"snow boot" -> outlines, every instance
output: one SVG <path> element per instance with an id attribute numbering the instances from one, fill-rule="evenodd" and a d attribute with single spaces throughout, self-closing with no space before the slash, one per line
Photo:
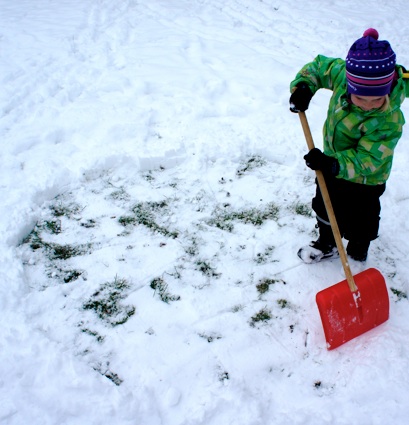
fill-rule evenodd
<path id="1" fill-rule="evenodd" d="M 300 248 L 297 254 L 302 261 L 309 264 L 318 262 L 324 259 L 333 258 L 337 258 L 339 255 L 338 251 L 335 245 L 330 244 L 321 242 L 321 237 L 317 241 L 313 241 L 308 245 Z"/>
<path id="2" fill-rule="evenodd" d="M 347 248 L 346 250 L 348 255 L 354 260 L 360 262 L 365 262 L 367 258 L 370 241 L 355 241 L 353 240 L 348 242 Z"/>

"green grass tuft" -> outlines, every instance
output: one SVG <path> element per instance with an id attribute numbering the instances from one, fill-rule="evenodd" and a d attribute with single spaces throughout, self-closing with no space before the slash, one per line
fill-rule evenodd
<path id="1" fill-rule="evenodd" d="M 263 308 L 257 313 L 253 316 L 251 318 L 250 322 L 250 326 L 254 327 L 257 323 L 262 322 L 266 322 L 270 320 L 271 320 L 272 316 L 271 311 L 266 308 Z"/>
<path id="2" fill-rule="evenodd" d="M 125 190 L 123 187 L 120 188 L 110 193 L 109 198 L 118 201 L 128 201 L 130 200 L 130 196 Z"/>
<path id="3" fill-rule="evenodd" d="M 158 277 L 158 278 L 153 279 L 150 284 L 150 286 L 159 296 L 162 301 L 168 304 L 172 301 L 176 301 L 180 300 L 180 296 L 178 295 L 174 295 L 170 294 L 167 289 L 168 287 L 167 283 L 165 282 L 163 278 Z"/>
<path id="4" fill-rule="evenodd" d="M 45 222 L 42 224 L 37 224 L 34 229 L 22 242 L 24 244 L 29 244 L 32 250 L 44 249 L 45 252 L 50 260 L 66 260 L 70 258 L 91 253 L 93 246 L 91 243 L 75 245 L 65 244 L 67 245 L 62 245 L 55 243 L 50 243 L 43 240 L 41 236 L 41 232 L 44 228 L 44 226 L 48 226 L 50 222 Z M 52 230 L 53 228 L 55 232 L 55 227 L 53 225 Z"/>
<path id="5" fill-rule="evenodd" d="M 61 220 L 57 219 L 58 220 L 50 220 L 42 222 L 40 228 L 42 227 L 43 229 L 52 234 L 60 234 L 62 230 L 61 224 Z"/>
<path id="6" fill-rule="evenodd" d="M 278 301 L 277 299 L 277 304 L 282 308 L 290 307 L 289 306 L 289 304 L 287 300 L 283 299 L 279 299 Z"/>
<path id="7" fill-rule="evenodd" d="M 258 227 L 262 225 L 267 220 L 277 220 L 279 217 L 279 208 L 273 203 L 269 203 L 263 208 L 253 208 L 236 211 L 231 209 L 229 204 L 226 204 L 224 208 L 218 207 L 212 212 L 212 218 L 205 221 L 209 225 L 231 232 L 234 228 L 233 222 L 236 221 L 246 224 L 251 224 Z"/>
<path id="8" fill-rule="evenodd" d="M 83 328 L 82 330 L 81 328 L 81 332 L 90 336 L 94 337 L 98 343 L 103 343 L 105 339 L 105 337 L 100 335 L 99 333 L 95 331 L 91 331 L 91 330 L 87 328 Z"/>
<path id="9" fill-rule="evenodd" d="M 236 175 L 240 177 L 244 175 L 244 174 L 257 168 L 259 168 L 267 164 L 267 161 L 263 158 L 261 156 L 255 155 L 256 156 L 251 156 L 245 160 L 241 163 L 239 168 L 236 171 Z"/>
<path id="10" fill-rule="evenodd" d="M 209 263 L 203 260 L 198 260 L 196 263 L 196 270 L 200 271 L 202 274 L 208 277 L 215 278 L 219 278 L 221 275 L 221 273 L 217 273 L 216 269 L 212 267 Z"/>
<path id="11" fill-rule="evenodd" d="M 77 245 L 61 245 L 54 243 L 47 243 L 43 241 L 43 245 L 48 255 L 50 260 L 66 260 L 73 257 L 84 255 L 91 253 L 92 249 L 92 243 Z"/>
<path id="12" fill-rule="evenodd" d="M 55 217 L 60 217 L 65 216 L 68 218 L 72 218 L 77 215 L 83 210 L 82 206 L 74 202 L 73 202 L 66 204 L 57 198 L 57 202 L 56 203 L 51 205 L 50 209 L 52 213 Z"/>
<path id="13" fill-rule="evenodd" d="M 158 224 L 155 219 L 155 213 L 163 214 L 165 212 L 163 210 L 168 206 L 166 201 L 162 201 L 160 202 L 144 202 L 136 204 L 132 209 L 133 215 L 131 216 L 124 216 L 120 217 L 118 221 L 121 225 L 125 227 L 138 225 L 142 225 L 153 231 L 154 233 L 158 233 L 164 236 L 172 238 L 178 238 L 178 232 L 169 230 L 165 227 Z"/>
<path id="14" fill-rule="evenodd" d="M 402 299 L 406 299 L 408 298 L 407 293 L 394 288 L 391 288 L 391 292 L 397 297 L 397 301 L 401 301 Z"/>
<path id="15" fill-rule="evenodd" d="M 271 257 L 275 248 L 274 246 L 268 246 L 263 253 L 257 253 L 255 258 L 255 262 L 258 264 L 264 264 L 270 261 L 271 259 Z"/>
<path id="16" fill-rule="evenodd" d="M 112 326 L 117 326 L 126 323 L 130 317 L 134 315 L 135 311 L 135 307 L 128 305 L 122 305 L 120 301 L 126 297 L 126 292 L 130 287 L 126 280 L 115 277 L 114 282 L 107 282 L 102 285 L 99 290 L 92 295 L 88 301 L 83 304 L 83 310 L 93 310 L 101 320 Z"/>
<path id="17" fill-rule="evenodd" d="M 275 279 L 265 278 L 260 280 L 256 287 L 259 293 L 262 294 L 266 293 L 270 288 L 270 286 L 275 284 L 277 283 L 281 283 L 285 284 L 285 282 L 284 281 L 280 279 Z"/>
<path id="18" fill-rule="evenodd" d="M 304 204 L 299 202 L 293 205 L 294 212 L 298 215 L 304 216 L 307 217 L 312 217 L 312 210 L 310 205 L 308 204 Z"/>
<path id="19" fill-rule="evenodd" d="M 49 278 L 56 279 L 63 283 L 68 283 L 73 282 L 77 280 L 82 276 L 85 274 L 84 270 L 70 269 L 64 269 L 57 267 L 52 267 L 48 270 L 47 275 Z M 86 280 L 85 277 L 84 280 Z"/>

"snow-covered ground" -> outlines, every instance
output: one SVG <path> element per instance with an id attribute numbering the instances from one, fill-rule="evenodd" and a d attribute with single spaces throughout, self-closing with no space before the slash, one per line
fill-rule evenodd
<path id="1" fill-rule="evenodd" d="M 0 378 L 0 423 L 14 425 L 82 424 L 153 425 L 406 424 L 409 411 L 409 312 L 408 305 L 409 199 L 408 184 L 409 140 L 406 132 L 397 148 L 394 169 L 384 194 L 380 237 L 372 244 L 366 267 L 377 267 L 386 279 L 390 300 L 390 318 L 386 323 L 335 350 L 327 350 L 315 299 L 316 292 L 344 279 L 340 260 L 306 266 L 296 257 L 297 248 L 314 238 L 314 221 L 309 204 L 314 191 L 314 174 L 304 166 L 303 156 L 307 149 L 297 115 L 288 112 L 289 83 L 301 66 L 318 54 L 345 57 L 349 46 L 370 26 L 391 42 L 400 63 L 409 66 L 407 33 L 408 1 L 246 0 L 37 0 L 0 1 L 0 114 L 1 155 Z M 329 93 L 317 93 L 307 114 L 318 147 Z"/>

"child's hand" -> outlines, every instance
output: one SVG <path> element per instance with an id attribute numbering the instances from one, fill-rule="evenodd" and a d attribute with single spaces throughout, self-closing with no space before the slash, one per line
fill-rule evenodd
<path id="1" fill-rule="evenodd" d="M 336 176 L 339 172 L 339 163 L 337 159 L 332 157 L 328 156 L 321 152 L 321 150 L 317 148 L 314 148 L 308 152 L 304 157 L 307 166 L 313 170 L 321 170 L 325 174 Z"/>
<path id="2" fill-rule="evenodd" d="M 291 95 L 289 100 L 290 104 L 290 110 L 295 113 L 301 112 L 305 112 L 308 108 L 310 101 L 313 96 L 313 94 L 311 90 L 306 83 L 298 83 L 295 91 Z"/>

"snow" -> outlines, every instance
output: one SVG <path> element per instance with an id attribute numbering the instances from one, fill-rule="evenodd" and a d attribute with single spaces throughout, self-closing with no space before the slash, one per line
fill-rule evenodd
<path id="1" fill-rule="evenodd" d="M 308 214 L 315 176 L 303 163 L 306 146 L 298 117 L 288 111 L 289 83 L 301 66 L 318 54 L 344 57 L 350 45 L 370 26 L 378 29 L 381 38 L 390 40 L 400 63 L 409 65 L 406 25 L 409 12 L 406 0 L 376 4 L 372 1 L 216 0 L 86 1 L 0 0 L 1 134 L 2 143 L 0 244 L 1 248 L 0 424 L 115 424 L 174 425 L 223 424 L 407 424 L 409 385 L 407 253 L 409 249 L 407 170 L 409 151 L 406 132 L 397 147 L 393 171 L 384 195 L 380 237 L 372 243 L 366 267 L 378 268 L 386 279 L 390 301 L 390 319 L 382 325 L 334 350 L 328 352 L 315 299 L 317 292 L 344 279 L 340 259 L 306 266 L 295 256 L 299 247 L 314 238 L 314 217 Z M 329 93 L 317 93 L 307 114 L 318 147 Z"/>

